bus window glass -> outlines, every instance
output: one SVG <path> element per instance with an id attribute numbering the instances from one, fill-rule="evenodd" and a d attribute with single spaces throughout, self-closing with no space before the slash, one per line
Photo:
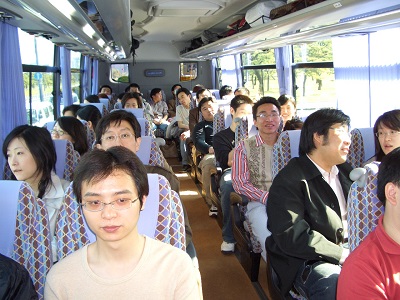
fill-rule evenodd
<path id="1" fill-rule="evenodd" d="M 324 40 L 322 41 L 315 42 L 308 44 L 297 44 L 293 46 L 293 57 L 295 63 L 316 62 L 333 62 L 332 47 L 332 40 Z"/>
<path id="2" fill-rule="evenodd" d="M 129 77 L 129 68 L 128 64 L 112 64 L 111 67 L 111 80 L 115 82 L 129 83 L 130 82 Z"/>
<path id="3" fill-rule="evenodd" d="M 42 37 L 38 37 L 29 34 L 19 29 L 18 31 L 19 37 L 19 43 L 24 46 L 20 48 L 22 64 L 30 65 L 53 66 L 54 62 L 54 44 L 50 41 Z"/>
<path id="4" fill-rule="evenodd" d="M 23 72 L 24 85 L 24 89 L 27 112 L 27 119 L 29 124 L 37 126 L 43 126 L 47 122 L 54 120 L 53 107 L 53 98 L 52 94 L 53 88 L 53 73 L 47 72 Z M 32 120 L 30 117 L 30 110 L 32 106 Z M 31 76 L 31 85 L 28 84 Z"/>
<path id="5" fill-rule="evenodd" d="M 197 77 L 197 63 L 195 62 L 183 62 L 179 64 L 180 74 L 180 81 L 188 81 L 195 80 Z"/>

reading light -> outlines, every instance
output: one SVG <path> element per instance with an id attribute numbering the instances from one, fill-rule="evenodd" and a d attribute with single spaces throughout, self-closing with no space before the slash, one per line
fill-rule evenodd
<path id="1" fill-rule="evenodd" d="M 88 24 L 87 24 L 82 28 L 83 30 L 83 32 L 91 38 L 95 33 L 94 29 Z"/>
<path id="2" fill-rule="evenodd" d="M 97 42 L 99 46 L 103 47 L 105 45 L 105 41 L 103 39 L 99 39 Z"/>
<path id="3" fill-rule="evenodd" d="M 72 15 L 75 11 L 74 7 L 67 1 L 69 0 L 48 0 L 54 7 L 70 20 L 72 20 Z"/>

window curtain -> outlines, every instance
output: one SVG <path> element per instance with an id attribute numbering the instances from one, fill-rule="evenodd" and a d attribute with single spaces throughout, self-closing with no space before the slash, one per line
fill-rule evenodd
<path id="1" fill-rule="evenodd" d="M 228 85 L 232 87 L 235 90 L 238 85 L 238 77 L 236 71 L 236 65 L 235 56 L 233 55 L 227 55 L 229 56 L 224 56 L 220 58 L 221 65 L 223 68 L 221 69 L 222 73 L 222 85 Z"/>
<path id="2" fill-rule="evenodd" d="M 5 138 L 11 130 L 20 125 L 27 124 L 26 104 L 25 102 L 24 89 L 23 74 L 19 42 L 17 27 L 12 26 L 4 22 L 0 22 L 0 66 L 1 64 L 0 73 L 0 142 L 1 148 Z M 2 171 L 6 161 L 2 153 L 0 156 L 0 167 Z"/>
<path id="3" fill-rule="evenodd" d="M 214 89 L 218 88 L 218 83 L 216 79 L 216 69 L 218 68 L 216 59 L 214 57 L 211 62 L 212 66 L 211 73 L 211 80 L 213 81 L 211 81 L 213 85 L 212 88 Z"/>
<path id="4" fill-rule="evenodd" d="M 83 95 L 83 99 L 85 99 L 91 92 L 91 72 L 92 74 L 91 65 L 91 58 L 88 56 L 84 56 L 83 67 L 82 85 Z"/>
<path id="5" fill-rule="evenodd" d="M 242 87 L 243 85 L 243 81 L 241 65 L 241 55 L 239 54 L 235 54 L 235 64 L 236 76 L 236 80 L 237 84 L 236 87 L 233 87 L 234 90 L 239 87 Z"/>
<path id="6" fill-rule="evenodd" d="M 285 94 L 289 95 L 293 95 L 293 88 L 292 71 L 291 67 L 292 59 L 292 51 L 291 46 L 286 46 L 278 48 L 274 49 L 275 54 L 276 66 L 279 88 L 280 95 Z"/>
<path id="7" fill-rule="evenodd" d="M 98 84 L 98 59 L 94 58 L 93 57 L 92 68 L 92 88 L 92 94 L 96 94 L 97 96 L 99 87 Z"/>
<path id="8" fill-rule="evenodd" d="M 377 119 L 381 114 L 398 106 L 395 102 L 400 91 L 400 57 L 398 54 L 400 51 L 399 39 L 400 33 L 400 29 L 396 28 L 363 35 L 344 37 L 339 37 L 332 39 L 334 63 L 336 92 L 338 100 L 338 107 L 351 117 L 351 125 L 353 128 L 372 127 Z"/>
<path id="9" fill-rule="evenodd" d="M 71 54 L 70 50 L 65 48 L 66 47 L 61 47 L 60 49 L 61 73 L 62 95 L 63 103 L 64 107 L 68 106 L 73 104 L 72 90 L 71 79 Z"/>

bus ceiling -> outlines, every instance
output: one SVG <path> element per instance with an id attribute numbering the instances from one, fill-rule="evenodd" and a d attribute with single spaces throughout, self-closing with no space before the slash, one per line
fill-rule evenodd
<path id="1" fill-rule="evenodd" d="M 0 17 L 6 22 L 32 34 L 48 38 L 58 45 L 109 61 L 131 59 L 134 52 L 136 61 L 178 60 L 206 60 L 216 57 L 248 51 L 273 48 L 300 43 L 306 43 L 335 36 L 358 34 L 399 26 L 400 20 L 400 6 L 397 0 L 378 1 L 374 0 L 327 0 L 300 10 L 226 37 L 222 37 L 228 26 L 243 17 L 250 8 L 261 1 L 253 0 L 123 0 L 115 1 L 93 0 L 84 1 L 80 0 L 2 0 L 0 4 Z M 207 42 L 206 29 L 208 34 L 218 36 L 217 41 Z M 204 42 L 196 48 L 191 46 L 191 42 L 197 38 Z"/>

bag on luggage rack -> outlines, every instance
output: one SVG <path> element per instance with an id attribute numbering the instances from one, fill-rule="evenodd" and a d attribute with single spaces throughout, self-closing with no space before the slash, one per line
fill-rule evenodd
<path id="1" fill-rule="evenodd" d="M 287 2 L 283 1 L 278 0 L 280 1 L 264 1 L 259 3 L 252 7 L 246 12 L 245 19 L 249 25 L 249 26 L 254 27 L 260 26 L 261 25 L 270 21 L 270 11 L 278 7 L 287 4 L 285 3 Z"/>
<path id="2" fill-rule="evenodd" d="M 324 1 L 326 0 L 297 0 L 271 10 L 270 15 L 270 19 L 273 20 L 284 16 L 300 10 L 305 8 L 319 3 Z"/>

